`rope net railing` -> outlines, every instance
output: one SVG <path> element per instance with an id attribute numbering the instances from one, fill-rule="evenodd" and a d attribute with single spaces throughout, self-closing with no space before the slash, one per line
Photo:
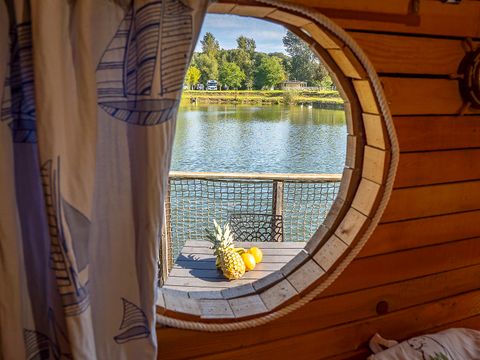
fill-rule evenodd
<path id="1" fill-rule="evenodd" d="M 167 244 L 168 250 L 166 254 L 170 269 L 187 240 L 205 240 L 205 228 L 212 228 L 212 220 L 216 219 L 219 223 L 229 223 L 237 241 L 308 241 L 326 217 L 335 199 L 339 189 L 341 178 L 341 174 L 265 174 L 243 173 L 194 173 L 170 172 L 169 189 L 165 204 L 166 214 L 166 226 L 162 236 L 167 237 L 163 243 Z"/>

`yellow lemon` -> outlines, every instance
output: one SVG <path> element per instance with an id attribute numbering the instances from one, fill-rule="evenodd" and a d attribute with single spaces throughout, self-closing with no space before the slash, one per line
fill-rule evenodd
<path id="1" fill-rule="evenodd" d="M 247 253 L 243 253 L 241 256 L 245 264 L 246 269 L 247 271 L 252 270 L 255 268 L 256 264 L 255 258 L 252 254 L 245 252 Z"/>
<path id="2" fill-rule="evenodd" d="M 252 254 L 256 262 L 256 263 L 260 263 L 262 261 L 263 257 L 262 251 L 257 247 L 253 247 L 248 250 L 248 253 Z"/>

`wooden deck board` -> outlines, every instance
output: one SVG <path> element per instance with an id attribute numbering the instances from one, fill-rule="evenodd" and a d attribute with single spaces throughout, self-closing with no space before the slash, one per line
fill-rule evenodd
<path id="1" fill-rule="evenodd" d="M 252 271 L 247 272 L 240 280 L 230 281 L 224 278 L 222 273 L 215 266 L 215 259 L 211 245 L 208 241 L 196 241 L 192 240 L 186 242 L 169 275 L 164 285 L 165 288 L 191 290 L 220 290 L 230 288 L 235 286 L 247 284 L 264 277 L 280 269 L 304 248 L 305 242 L 276 242 L 262 243 L 240 242 L 236 243 L 236 247 L 248 248 L 252 246 L 256 246 L 260 248 L 264 254 L 262 262 Z"/>

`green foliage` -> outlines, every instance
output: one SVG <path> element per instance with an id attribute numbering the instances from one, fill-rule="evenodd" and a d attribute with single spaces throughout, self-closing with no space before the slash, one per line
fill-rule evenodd
<path id="1" fill-rule="evenodd" d="M 253 69 L 253 62 L 251 58 L 249 53 L 243 50 L 239 49 L 231 49 L 228 54 L 228 60 L 229 62 L 237 64 L 244 73 L 245 75 L 245 81 L 247 78 L 248 73 L 248 80 L 250 80 Z M 248 84 L 242 83 L 242 87 L 249 89 Z"/>
<path id="2" fill-rule="evenodd" d="M 327 70 L 305 43 L 288 30 L 283 39 L 284 46 L 288 55 L 278 52 L 268 54 L 257 52 L 255 40 L 242 35 L 237 38 L 237 49 L 221 49 L 218 42 L 212 33 L 207 32 L 201 41 L 202 53 L 194 53 L 191 65 L 200 71 L 200 82 L 204 84 L 209 80 L 218 80 L 223 85 L 246 90 L 272 88 L 287 79 L 293 80 L 306 81 L 308 86 L 320 86 L 326 89 L 331 89 L 333 84 Z M 240 68 L 242 75 L 232 68 L 232 62 Z M 185 82 L 190 85 L 195 83 L 190 83 L 188 75 Z M 240 86 L 238 82 L 238 78 L 242 78 Z"/>
<path id="3" fill-rule="evenodd" d="M 239 88 L 245 79 L 245 74 L 240 68 L 237 64 L 230 62 L 224 62 L 220 68 L 219 77 L 220 83 L 229 87 L 230 88 Z"/>
<path id="4" fill-rule="evenodd" d="M 261 60 L 256 72 L 255 81 L 257 88 L 264 88 L 271 89 L 278 85 L 286 79 L 286 74 L 281 62 L 281 59 L 273 56 L 264 56 Z"/>
<path id="5" fill-rule="evenodd" d="M 196 67 L 200 70 L 201 74 L 200 79 L 201 83 L 206 84 L 207 80 L 211 79 L 215 80 L 218 79 L 219 72 L 218 67 L 218 63 L 216 59 L 211 57 L 206 54 L 202 53 L 195 57 Z"/>
<path id="6" fill-rule="evenodd" d="M 334 85 L 333 81 L 329 75 L 328 74 L 324 76 L 320 83 L 320 86 L 324 89 L 332 89 L 333 85 Z"/>
<path id="7" fill-rule="evenodd" d="M 320 62 L 315 54 L 310 49 L 307 44 L 290 31 L 287 31 L 286 35 L 284 36 L 283 41 L 286 51 L 290 56 L 287 69 L 290 75 L 290 80 L 306 81 L 309 86 L 320 86 L 322 79 L 329 74 L 328 73 L 325 67 Z"/>
<path id="8" fill-rule="evenodd" d="M 202 49 L 202 53 L 207 55 L 212 58 L 216 58 L 218 52 L 220 48 L 219 43 L 215 38 L 213 34 L 209 32 L 207 32 L 201 41 Z"/>
<path id="9" fill-rule="evenodd" d="M 298 92 L 296 91 L 290 90 L 284 92 L 282 98 L 283 96 L 283 103 L 289 105 L 294 104 L 296 103 L 299 96 Z"/>
<path id="10" fill-rule="evenodd" d="M 254 58 L 255 66 L 259 66 L 263 59 L 268 57 L 269 55 L 263 52 L 256 52 L 254 56 Z"/>
<path id="11" fill-rule="evenodd" d="M 250 57 L 253 58 L 255 51 L 256 47 L 256 43 L 254 39 L 245 37 L 246 36 L 241 36 L 237 38 L 237 48 L 246 52 L 249 53 Z"/>
<path id="12" fill-rule="evenodd" d="M 245 75 L 245 79 L 242 83 L 242 88 L 247 89 L 252 89 L 254 81 L 255 69 L 254 55 L 255 55 L 256 44 L 254 40 L 250 38 L 244 36 L 240 36 L 237 40 L 237 48 L 230 51 L 230 56 L 229 61 L 234 63 L 238 65 Z"/>
<path id="13" fill-rule="evenodd" d="M 185 79 L 185 83 L 189 86 L 190 89 L 196 84 L 199 82 L 201 76 L 201 72 L 198 68 L 194 66 L 190 66 L 187 71 L 187 72 Z"/>
<path id="14" fill-rule="evenodd" d="M 217 59 L 219 68 L 221 68 L 225 62 L 231 62 L 230 57 L 231 59 L 231 54 L 230 54 L 232 50 L 222 49 L 220 49 L 217 54 Z"/>
<path id="15" fill-rule="evenodd" d="M 268 104 L 298 104 L 305 103 L 316 104 L 323 107 L 338 109 L 343 109 L 343 100 L 339 96 L 338 92 L 334 91 L 316 90 L 299 90 L 295 91 L 273 90 L 238 90 L 206 91 L 196 91 L 184 90 L 182 96 L 182 100 L 189 102 L 193 97 L 200 103 L 223 103 Z"/>
<path id="16" fill-rule="evenodd" d="M 281 63 L 287 75 L 288 75 L 287 70 L 289 65 L 290 57 L 287 55 L 283 53 L 279 52 L 272 52 L 274 53 L 269 53 L 268 56 L 273 56 L 278 58 L 281 59 Z"/>

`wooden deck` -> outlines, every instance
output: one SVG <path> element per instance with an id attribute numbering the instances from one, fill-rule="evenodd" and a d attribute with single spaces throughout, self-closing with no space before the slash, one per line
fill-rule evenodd
<path id="1" fill-rule="evenodd" d="M 220 271 L 215 268 L 215 257 L 211 248 L 211 243 L 207 241 L 187 241 L 175 263 L 164 285 L 164 288 L 189 291 L 205 291 L 220 290 L 244 284 L 250 283 L 271 273 L 280 269 L 305 247 L 305 242 L 261 242 L 263 243 L 241 242 L 235 243 L 235 247 L 241 247 L 248 248 L 252 246 L 257 246 L 263 251 L 263 261 L 252 271 L 246 272 L 242 279 L 231 281 L 227 280 Z"/>

